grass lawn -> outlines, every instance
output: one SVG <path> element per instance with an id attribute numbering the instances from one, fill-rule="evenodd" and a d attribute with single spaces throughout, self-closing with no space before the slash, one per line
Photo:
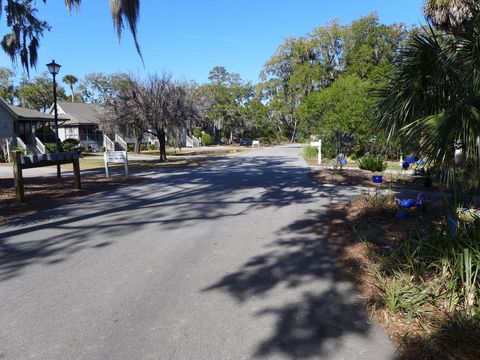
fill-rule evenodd
<path id="1" fill-rule="evenodd" d="M 140 155 L 149 155 L 152 159 L 144 160 L 135 160 L 129 159 L 129 166 L 135 168 L 143 168 L 147 167 L 162 168 L 167 168 L 181 166 L 197 166 L 207 161 L 209 157 L 217 156 L 233 155 L 252 150 L 244 147 L 229 146 L 231 147 L 205 147 L 200 150 L 182 149 L 182 151 L 169 149 L 167 153 L 168 162 L 162 162 L 158 161 L 159 151 L 142 151 Z M 103 154 L 96 155 L 92 154 L 80 159 L 80 170 L 86 170 L 99 169 L 104 168 L 104 163 Z M 72 164 L 64 164 L 61 168 L 72 170 Z M 12 167 L 12 163 L 0 163 L 0 167 Z M 124 164 L 109 164 L 109 167 L 122 167 Z M 132 154 L 134 158 L 137 154 Z"/>
<path id="2" fill-rule="evenodd" d="M 234 154 L 251 150 L 252 149 L 247 147 L 233 146 L 206 146 L 199 148 L 194 149 L 186 148 L 182 148 L 182 150 L 167 149 L 167 156 L 173 157 L 178 156 L 202 156 L 221 155 L 225 155 Z M 158 156 L 160 155 L 158 150 L 151 150 L 149 151 L 141 151 L 141 154 L 147 155 Z"/>

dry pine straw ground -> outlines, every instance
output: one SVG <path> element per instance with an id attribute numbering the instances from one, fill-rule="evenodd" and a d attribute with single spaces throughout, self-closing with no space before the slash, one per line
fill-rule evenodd
<path id="1" fill-rule="evenodd" d="M 329 240 L 332 247 L 337 254 L 344 270 L 352 279 L 366 301 L 373 319 L 386 328 L 387 332 L 397 347 L 402 358 L 409 359 L 477 359 L 476 355 L 471 356 L 471 350 L 465 358 L 462 349 L 452 349 L 452 353 L 461 354 L 453 357 L 448 350 L 450 345 L 439 340 L 433 343 L 427 339 L 431 332 L 415 320 L 408 318 L 406 314 L 397 313 L 393 314 L 380 305 L 379 296 L 378 280 L 371 274 L 370 269 L 377 266 L 370 256 L 372 248 L 376 253 L 388 253 L 413 232 L 424 232 L 425 222 L 431 220 L 428 214 L 423 214 L 419 211 L 407 219 L 396 219 L 394 206 L 381 210 L 374 210 L 363 198 L 359 198 L 348 205 L 342 204 L 331 204 L 327 216 L 321 219 L 320 224 L 321 228 L 329 234 Z M 430 314 L 438 314 L 439 318 L 431 317 L 440 324 L 445 318 L 442 313 L 432 308 Z M 360 241 L 360 238 L 367 239 L 369 243 Z"/>
<path id="2" fill-rule="evenodd" d="M 20 205 L 16 205 L 15 200 L 15 192 L 13 179 L 0 179 L 0 223 L 4 223 L 18 216 L 36 212 L 57 207 L 64 203 L 73 201 L 87 195 L 137 183 L 146 178 L 134 177 L 128 179 L 118 176 L 113 176 L 108 179 L 103 176 L 81 176 L 82 189 L 78 190 L 74 188 L 74 179 L 70 176 L 59 179 L 50 177 L 29 178 L 25 178 L 24 183 L 25 203 Z"/>
<path id="3" fill-rule="evenodd" d="M 309 175 L 311 179 L 320 183 L 326 183 L 338 185 L 353 186 L 372 186 L 372 178 L 373 174 L 371 172 L 357 169 L 349 169 L 347 168 L 340 172 L 335 172 L 331 170 L 322 170 L 310 173 Z M 383 184 L 388 186 L 399 187 L 403 187 L 408 186 L 409 190 L 413 188 L 427 190 L 424 186 L 424 180 L 420 177 L 415 177 L 410 175 L 396 174 L 383 174 Z M 434 187 L 427 189 L 430 191 L 437 189 Z"/>
<path id="4" fill-rule="evenodd" d="M 390 314 L 387 310 L 377 306 L 378 290 L 376 286 L 377 281 L 371 274 L 369 270 L 374 264 L 369 255 L 369 251 L 366 245 L 358 240 L 360 236 L 375 240 L 375 244 L 369 244 L 381 252 L 389 250 L 395 242 L 406 237 L 412 231 L 420 227 L 421 218 L 404 220 L 394 219 L 394 212 L 388 216 L 368 212 L 368 208 L 361 198 L 349 205 L 335 204 L 330 207 L 327 218 L 322 223 L 329 235 L 329 239 L 333 248 L 337 254 L 345 271 L 349 274 L 367 302 L 372 316 L 376 322 L 384 326 L 397 347 L 409 353 L 412 349 L 405 349 L 403 340 L 406 333 L 413 338 L 422 338 L 426 335 L 425 331 L 417 322 L 410 320 L 399 314 Z M 411 357 L 411 354 L 403 354 Z"/>

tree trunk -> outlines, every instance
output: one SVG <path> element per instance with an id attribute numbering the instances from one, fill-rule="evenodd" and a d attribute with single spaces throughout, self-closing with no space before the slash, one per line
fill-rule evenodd
<path id="1" fill-rule="evenodd" d="M 297 125 L 297 121 L 295 121 L 294 123 L 293 134 L 292 132 L 291 143 L 295 142 L 294 141 L 296 136 Z"/>
<path id="2" fill-rule="evenodd" d="M 135 138 L 134 152 L 138 154 L 140 154 L 142 141 L 143 140 L 143 136 L 139 136 L 138 134 Z"/>
<path id="3" fill-rule="evenodd" d="M 158 133 L 157 137 L 159 141 L 160 153 L 160 162 L 167 161 L 166 152 L 166 145 L 165 132 L 163 129 Z"/>

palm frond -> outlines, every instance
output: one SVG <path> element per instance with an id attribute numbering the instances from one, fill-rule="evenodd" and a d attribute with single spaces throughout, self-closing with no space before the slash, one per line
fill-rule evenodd
<path id="1" fill-rule="evenodd" d="M 392 75 L 387 85 L 377 93 L 379 100 L 377 108 L 378 112 L 378 122 L 381 127 L 388 130 L 390 136 L 399 136 L 406 142 L 413 144 L 432 161 L 438 166 L 446 168 L 452 166 L 455 141 L 461 140 L 464 145 L 464 154 L 467 159 L 474 159 L 477 163 L 479 158 L 477 140 L 480 135 L 480 99 L 479 95 L 480 83 L 480 35 L 476 32 L 468 38 L 457 37 L 447 33 L 441 33 L 427 27 L 421 33 L 413 34 L 399 55 L 397 68 Z"/>

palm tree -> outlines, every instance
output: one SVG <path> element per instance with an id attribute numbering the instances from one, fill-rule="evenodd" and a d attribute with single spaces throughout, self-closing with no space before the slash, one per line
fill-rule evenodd
<path id="1" fill-rule="evenodd" d="M 74 90 L 74 83 L 75 85 L 78 81 L 78 77 L 77 79 L 74 75 L 65 75 L 63 78 L 63 82 L 69 85 L 71 92 L 71 99 L 73 103 L 75 101 Z"/>
<path id="2" fill-rule="evenodd" d="M 399 55 L 398 64 L 387 84 L 379 93 L 378 113 L 379 117 L 379 125 L 393 136 L 399 136 L 404 141 L 416 144 L 417 148 L 439 167 L 452 168 L 454 160 L 454 144 L 460 140 L 463 144 L 465 160 L 479 162 L 478 140 L 480 135 L 480 56 L 480 29 L 476 29 L 466 37 L 457 36 L 449 32 L 440 32 L 428 27 L 420 32 L 413 34 Z"/>
<path id="3" fill-rule="evenodd" d="M 475 16 L 480 10 L 480 4 L 475 0 L 426 0 L 424 7 L 424 13 L 426 18 L 436 27 L 444 30 L 457 32 L 459 31 L 464 32 L 472 25 L 472 21 Z"/>
<path id="4" fill-rule="evenodd" d="M 14 0 L 10 0 L 6 2 L 5 6 L 2 6 L 2 0 L 0 0 L 0 17 L 5 11 L 5 16 L 8 20 L 7 27 L 12 32 L 5 34 L 1 43 L 2 48 L 14 64 L 19 57 L 22 66 L 28 73 L 30 68 L 37 64 L 38 56 L 39 41 L 45 31 L 50 30 L 50 25 L 46 22 L 37 17 L 38 10 L 34 1 Z M 117 32 L 119 40 L 125 27 L 125 22 L 127 23 L 133 38 L 137 52 L 143 61 L 137 36 L 137 24 L 139 16 L 140 0 L 110 0 L 110 10 L 113 21 L 114 28 Z M 78 10 L 82 0 L 64 0 L 69 12 L 73 9 Z M 47 0 L 42 0 L 45 4 Z"/>

